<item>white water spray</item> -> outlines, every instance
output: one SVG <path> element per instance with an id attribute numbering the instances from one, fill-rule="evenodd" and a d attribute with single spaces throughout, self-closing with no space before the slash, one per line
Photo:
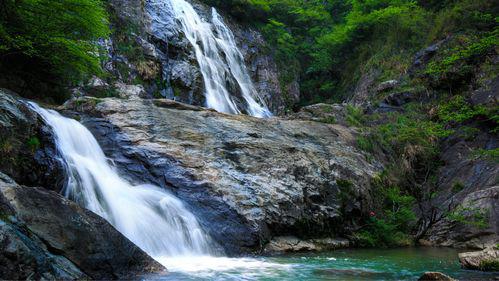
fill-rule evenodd
<path id="1" fill-rule="evenodd" d="M 154 258 L 161 259 L 171 257 L 204 256 L 214 254 L 214 247 L 209 236 L 202 230 L 194 215 L 187 210 L 180 200 L 168 192 L 153 185 L 145 185 L 133 186 L 119 176 L 114 167 L 110 165 L 98 143 L 89 130 L 75 120 L 63 117 L 57 112 L 41 108 L 34 103 L 30 103 L 33 109 L 40 114 L 43 118 L 52 128 L 55 134 L 56 144 L 66 166 L 67 180 L 63 193 L 67 197 L 73 200 L 107 220 L 129 239 Z"/>
<path id="2" fill-rule="evenodd" d="M 221 17 L 213 7 L 212 12 L 212 24 L 204 21 L 193 8 L 191 4 L 184 0 L 169 0 L 174 14 L 177 19 L 184 34 L 195 50 L 196 57 L 202 74 L 206 91 L 206 99 L 207 107 L 212 108 L 218 111 L 233 114 L 239 114 L 244 111 L 249 114 L 256 117 L 268 117 L 272 116 L 264 101 L 254 87 L 247 69 L 244 63 L 244 59 L 235 42 L 234 35 L 223 21 Z M 244 99 L 238 103 L 234 97 L 229 93 L 228 85 L 238 86 Z"/>

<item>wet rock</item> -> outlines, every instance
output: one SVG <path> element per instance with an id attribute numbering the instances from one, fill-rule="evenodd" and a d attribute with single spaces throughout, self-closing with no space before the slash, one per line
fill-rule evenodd
<path id="1" fill-rule="evenodd" d="M 396 93 L 393 93 L 387 96 L 384 100 L 385 103 L 392 106 L 396 106 L 399 107 L 409 103 L 417 100 L 417 96 L 412 92 L 400 92 Z"/>
<path id="2" fill-rule="evenodd" d="M 456 279 L 451 278 L 451 277 L 439 272 L 426 272 L 417 280 L 422 281 L 433 281 L 431 280 L 440 281 L 456 281 Z"/>
<path id="3" fill-rule="evenodd" d="M 496 245 L 481 251 L 460 253 L 459 256 L 459 260 L 462 267 L 466 269 L 478 270 L 489 271 L 499 271 L 499 250 Z"/>
<path id="4" fill-rule="evenodd" d="M 0 224 L 0 245 L 3 249 L 0 256 L 0 260 L 7 260 L 7 263 L 1 263 L 0 268 L 4 273 L 1 277 L 11 279 L 28 278 L 32 275 L 50 279 L 80 279 L 89 277 L 93 279 L 125 279 L 134 278 L 152 272 L 160 272 L 164 268 L 146 254 L 121 234 L 102 218 L 55 193 L 42 188 L 20 186 L 0 173 L 0 201 L 2 206 L 9 205 L 10 215 L 2 212 Z"/>
<path id="5" fill-rule="evenodd" d="M 268 254 L 282 253 L 291 252 L 299 252 L 320 251 L 333 250 L 335 249 L 346 248 L 350 246 L 350 242 L 348 240 L 339 238 L 339 239 L 328 238 L 322 239 L 314 239 L 302 240 L 296 237 L 292 236 L 282 236 L 273 238 L 265 247 L 264 252 Z"/>
<path id="6" fill-rule="evenodd" d="M 276 118 L 265 120 L 242 115 L 228 115 L 163 100 L 132 100 L 104 99 L 96 104 L 90 99 L 79 100 L 74 110 L 82 110 L 91 116 L 82 118 L 83 123 L 94 133 L 107 155 L 115 161 L 125 177 L 137 183 L 147 182 L 168 188 L 189 205 L 211 235 L 231 252 L 260 249 L 262 243 L 275 236 L 299 233 L 314 236 L 335 235 L 347 231 L 363 213 L 367 213 L 371 205 L 369 190 L 371 179 L 382 167 L 376 162 L 368 163 L 364 154 L 355 148 L 355 131 L 339 125 L 332 125 L 308 121 L 287 120 Z M 348 186 L 340 185 L 336 181 L 349 182 Z M 343 200 L 341 194 L 349 194 L 348 200 Z"/>
<path id="7" fill-rule="evenodd" d="M 55 148 L 54 139 L 51 131 L 43 122 L 39 116 L 30 109 L 27 103 L 13 93 L 4 89 L 0 89 L 0 170 L 22 184 L 30 185 L 41 184 L 49 188 L 57 191 L 61 188 L 61 184 L 64 180 L 64 176 L 63 167 L 56 157 L 57 153 Z"/>

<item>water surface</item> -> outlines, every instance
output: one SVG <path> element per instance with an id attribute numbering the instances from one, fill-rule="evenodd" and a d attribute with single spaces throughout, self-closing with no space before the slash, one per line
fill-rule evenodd
<path id="1" fill-rule="evenodd" d="M 456 250 L 444 248 L 405 248 L 403 249 L 351 249 L 317 254 L 307 253 L 270 257 L 244 258 L 222 258 L 206 257 L 174 259 L 165 258 L 162 262 L 167 265 L 171 273 L 167 276 L 150 278 L 157 280 L 307 280 L 313 281 L 317 280 L 417 280 L 425 271 L 439 271 L 461 280 L 493 280 L 499 273 L 485 273 L 460 269 Z"/>

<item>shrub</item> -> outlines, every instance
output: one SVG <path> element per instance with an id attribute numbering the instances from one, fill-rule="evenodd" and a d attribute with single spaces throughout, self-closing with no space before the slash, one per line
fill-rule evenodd
<path id="1" fill-rule="evenodd" d="M 415 202 L 415 198 L 409 195 L 405 195 L 398 187 L 389 187 L 387 188 L 378 186 L 379 190 L 378 200 L 382 201 L 383 210 L 379 213 L 371 212 L 370 217 L 363 229 L 354 235 L 360 246 L 367 247 L 385 247 L 404 246 L 412 244 L 412 238 L 409 234 L 416 220 L 416 216 L 412 209 Z"/>

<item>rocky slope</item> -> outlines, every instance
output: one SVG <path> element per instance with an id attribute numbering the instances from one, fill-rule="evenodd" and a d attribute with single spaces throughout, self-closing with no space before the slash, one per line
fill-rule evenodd
<path id="1" fill-rule="evenodd" d="M 355 227 L 359 218 L 370 211 L 370 179 L 381 170 L 380 164 L 367 162 L 364 154 L 354 147 L 355 131 L 339 125 L 329 125 L 315 122 L 286 120 L 277 118 L 266 120 L 243 116 L 232 116 L 167 100 L 121 99 L 98 99 L 86 98 L 68 103 L 65 108 L 85 113 L 78 118 L 95 134 L 108 156 L 113 159 L 124 176 L 138 183 L 150 182 L 171 189 L 183 200 L 188 203 L 212 236 L 229 251 L 257 250 L 273 236 L 290 234 L 313 237 L 339 235 Z"/>

